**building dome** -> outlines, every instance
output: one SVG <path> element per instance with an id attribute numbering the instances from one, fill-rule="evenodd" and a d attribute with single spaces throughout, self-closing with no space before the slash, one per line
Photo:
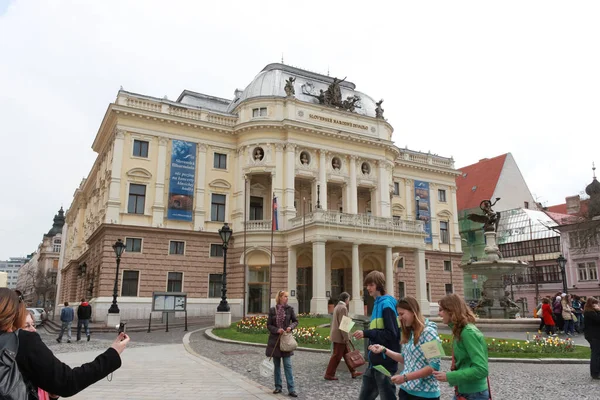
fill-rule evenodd
<path id="1" fill-rule="evenodd" d="M 286 80 L 291 77 L 295 78 L 294 86 L 295 92 L 295 96 L 298 100 L 319 105 L 319 101 L 317 98 L 321 90 L 326 91 L 329 86 L 333 83 L 334 78 L 282 64 L 278 63 L 274 63 L 266 66 L 243 91 L 236 91 L 235 98 L 230 105 L 228 111 L 231 112 L 240 104 L 244 101 L 252 98 L 267 97 L 286 97 L 285 88 Z M 342 99 L 355 95 L 360 97 L 359 107 L 355 108 L 355 113 L 366 116 L 375 117 L 376 103 L 370 96 L 355 90 L 355 83 L 344 81 L 340 83 Z"/>
<path id="2" fill-rule="evenodd" d="M 591 183 L 587 186 L 585 190 L 586 192 L 590 197 L 595 195 L 599 195 L 600 193 L 600 182 L 596 179 L 598 178 L 594 177 L 592 183 Z"/>

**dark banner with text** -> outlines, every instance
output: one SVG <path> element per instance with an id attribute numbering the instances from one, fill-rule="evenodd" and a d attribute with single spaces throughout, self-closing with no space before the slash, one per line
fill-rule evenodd
<path id="1" fill-rule="evenodd" d="M 172 140 L 172 155 L 171 160 L 169 189 L 168 208 L 167 218 L 173 220 L 192 221 L 193 215 L 193 205 L 195 182 L 196 160 L 196 144 L 178 140 Z"/>

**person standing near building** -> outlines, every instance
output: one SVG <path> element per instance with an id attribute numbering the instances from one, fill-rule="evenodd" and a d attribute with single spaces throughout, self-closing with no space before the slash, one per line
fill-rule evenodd
<path id="1" fill-rule="evenodd" d="M 585 338 L 590 344 L 591 351 L 590 370 L 591 377 L 596 380 L 600 379 L 600 305 L 597 299 L 591 296 L 586 302 L 584 309 L 584 315 L 585 321 L 584 332 Z"/>
<path id="2" fill-rule="evenodd" d="M 85 330 L 85 333 L 87 337 L 87 341 L 90 341 L 89 320 L 91 319 L 92 309 L 88 302 L 86 302 L 85 298 L 82 298 L 79 306 L 77 312 L 78 323 L 77 324 L 77 341 L 81 341 L 81 334 L 82 326 Z"/>
<path id="3" fill-rule="evenodd" d="M 541 316 L 543 320 L 545 327 L 545 331 L 547 335 L 552 336 L 556 335 L 554 318 L 553 317 L 553 311 L 550 305 L 551 301 L 550 298 L 543 298 L 542 301 Z"/>
<path id="4" fill-rule="evenodd" d="M 400 353 L 400 332 L 395 298 L 385 292 L 385 277 L 383 273 L 378 271 L 372 271 L 366 277 L 364 283 L 370 296 L 375 299 L 370 324 L 370 329 L 354 332 L 353 337 L 357 339 L 369 338 L 369 345 L 381 345 L 397 353 Z M 396 400 L 395 384 L 384 373 L 374 368 L 376 366 L 382 366 L 393 376 L 399 367 L 396 361 L 382 353 L 376 353 L 369 351 L 368 356 L 369 365 L 363 376 L 359 400 L 373 400 L 379 395 L 380 400 Z"/>
<path id="5" fill-rule="evenodd" d="M 326 380 L 339 380 L 335 375 L 339 363 L 345 354 L 349 352 L 348 347 L 349 336 L 348 332 L 340 330 L 339 327 L 343 317 L 348 315 L 348 310 L 347 308 L 350 301 L 350 294 L 346 292 L 342 292 L 339 297 L 339 301 L 334 309 L 332 319 L 330 333 L 330 339 L 333 345 L 333 353 L 330 359 L 324 378 Z M 352 378 L 355 378 L 363 374 L 361 372 L 356 371 L 349 366 L 348 365 Z"/>
<path id="6" fill-rule="evenodd" d="M 64 332 L 67 331 L 67 343 L 71 343 L 71 332 L 72 322 L 74 319 L 74 310 L 70 307 L 68 302 L 64 302 L 64 307 L 61 311 L 61 315 L 60 317 L 62 324 L 60 333 L 57 339 L 56 339 L 58 343 L 61 343 Z"/>

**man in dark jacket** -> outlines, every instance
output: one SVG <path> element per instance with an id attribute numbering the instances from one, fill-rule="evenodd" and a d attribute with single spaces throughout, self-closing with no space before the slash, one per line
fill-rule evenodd
<path id="1" fill-rule="evenodd" d="M 83 297 L 77 311 L 78 322 L 77 327 L 77 341 L 81 341 L 81 333 L 82 325 L 85 329 L 85 333 L 87 337 L 87 341 L 90 341 L 89 321 L 91 317 L 92 309 L 88 302 L 87 303 Z"/>
<path id="2" fill-rule="evenodd" d="M 372 271 L 366 277 L 364 283 L 370 295 L 375 298 L 369 329 L 362 331 L 356 331 L 353 335 L 355 339 L 369 338 L 369 345 L 379 344 L 395 352 L 400 352 L 400 332 L 396 307 L 396 300 L 385 292 L 385 275 L 378 271 Z M 379 354 L 369 353 L 369 365 L 363 376 L 362 385 L 358 400 L 373 399 L 378 393 L 381 400 L 396 400 L 396 387 L 386 375 L 375 367 L 382 366 L 393 376 L 396 372 L 399 364 L 390 357 L 386 357 L 385 352 Z"/>
<path id="3" fill-rule="evenodd" d="M 64 302 L 64 307 L 61 311 L 60 317 L 62 324 L 60 333 L 57 339 L 56 339 L 58 343 L 61 343 L 63 335 L 66 329 L 67 332 L 67 339 L 68 337 L 67 343 L 71 343 L 71 330 L 72 322 L 74 318 L 74 310 L 70 307 L 68 302 Z"/>

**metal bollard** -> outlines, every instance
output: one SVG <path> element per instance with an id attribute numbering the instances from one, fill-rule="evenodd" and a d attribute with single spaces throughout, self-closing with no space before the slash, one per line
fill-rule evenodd
<path id="1" fill-rule="evenodd" d="M 185 324 L 184 331 L 188 331 L 188 324 L 187 313 L 187 309 L 185 312 Z"/>
<path id="2" fill-rule="evenodd" d="M 151 320 L 152 314 L 150 313 L 149 317 L 148 328 L 147 333 L 150 333 L 151 331 Z"/>
<path id="3" fill-rule="evenodd" d="M 166 331 L 164 332 L 169 332 L 169 314 L 167 311 L 166 316 Z"/>

